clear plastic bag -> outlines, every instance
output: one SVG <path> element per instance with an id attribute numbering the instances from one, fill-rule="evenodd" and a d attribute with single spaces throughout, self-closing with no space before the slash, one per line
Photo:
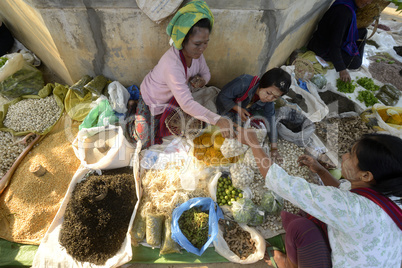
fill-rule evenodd
<path id="1" fill-rule="evenodd" d="M 233 217 L 236 222 L 241 223 L 247 224 L 251 222 L 253 220 L 254 216 L 257 211 L 257 207 L 253 202 L 251 199 L 246 198 L 242 198 L 237 201 L 233 201 L 232 204 L 232 211 Z"/>
<path id="2" fill-rule="evenodd" d="M 99 75 L 85 85 L 84 88 L 96 95 L 99 96 L 102 94 L 103 90 L 107 85 L 108 81 L 108 79 L 102 75 Z"/>
<path id="3" fill-rule="evenodd" d="M 84 86 L 92 80 L 92 79 L 93 78 L 88 75 L 84 75 L 81 79 L 71 86 L 70 89 L 78 95 L 79 97 L 84 98 L 88 91 Z"/>
<path id="4" fill-rule="evenodd" d="M 39 70 L 26 62 L 23 58 L 22 54 L 18 53 L 4 55 L 9 59 L 0 70 L 0 94 L 5 97 L 10 98 L 14 98 L 19 97 L 25 95 L 36 95 L 44 86 L 44 82 L 42 74 Z"/>
<path id="5" fill-rule="evenodd" d="M 162 215 L 148 214 L 146 218 L 146 243 L 153 247 L 158 247 L 161 245 L 162 241 L 162 234 L 164 222 L 164 216 Z"/>
<path id="6" fill-rule="evenodd" d="M 145 239 L 146 231 L 146 222 L 144 218 L 138 213 L 135 218 L 134 221 L 131 232 L 131 244 L 134 246 L 138 246 L 140 242 L 141 242 Z"/>
<path id="7" fill-rule="evenodd" d="M 170 218 L 166 218 L 165 220 L 163 232 L 163 239 L 162 244 L 160 250 L 160 254 L 162 255 L 174 253 L 181 253 L 180 248 L 180 247 L 172 238 L 171 233 L 172 235 L 171 228 L 171 220 Z"/>

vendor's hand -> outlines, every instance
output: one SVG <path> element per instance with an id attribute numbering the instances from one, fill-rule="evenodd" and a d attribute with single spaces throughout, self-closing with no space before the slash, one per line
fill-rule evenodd
<path id="1" fill-rule="evenodd" d="M 206 82 L 204 78 L 197 74 L 198 75 L 196 75 L 191 78 L 190 79 L 190 83 L 193 88 L 201 88 L 205 86 L 206 84 Z"/>
<path id="2" fill-rule="evenodd" d="M 351 82 L 351 78 L 349 73 L 346 69 L 339 72 L 340 79 L 344 82 Z"/>
<path id="3" fill-rule="evenodd" d="M 313 173 L 317 173 L 324 168 L 316 159 L 311 156 L 306 155 L 302 155 L 298 158 L 297 162 L 299 163 L 299 166 L 307 166 Z"/>
<path id="4" fill-rule="evenodd" d="M 260 146 L 260 144 L 259 144 L 255 130 L 255 129 L 248 128 L 244 128 L 240 126 L 236 126 L 236 129 L 238 133 L 237 138 L 240 143 L 250 146 L 250 147 L 255 146 Z"/>
<path id="5" fill-rule="evenodd" d="M 242 121 L 244 122 L 248 119 L 251 114 L 245 109 L 243 108 L 239 108 L 238 111 L 237 111 L 240 116 Z"/>
<path id="6" fill-rule="evenodd" d="M 224 117 L 219 117 L 221 118 L 217 121 L 216 126 L 218 126 L 222 135 L 222 137 L 227 138 L 235 138 L 236 136 L 235 132 L 234 131 L 234 125 L 232 121 Z"/>
<path id="7" fill-rule="evenodd" d="M 277 149 L 271 149 L 270 154 L 271 158 L 276 164 L 281 165 L 283 164 L 283 159 L 281 155 L 279 153 Z"/>

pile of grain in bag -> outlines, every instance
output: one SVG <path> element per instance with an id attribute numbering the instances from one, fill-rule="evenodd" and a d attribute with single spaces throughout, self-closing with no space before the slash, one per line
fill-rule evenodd
<path id="1" fill-rule="evenodd" d="M 62 202 L 71 180 L 74 174 L 80 165 L 80 161 L 76 157 L 72 148 L 71 144 L 78 131 L 78 124 L 64 124 L 71 121 L 69 117 L 62 117 L 49 134 L 43 138 L 35 148 L 25 157 L 16 170 L 11 180 L 9 185 L 0 196 L 0 238 L 15 242 L 29 244 L 39 244 L 44 236 L 57 212 Z M 40 176 L 34 175 L 33 170 L 40 165 L 47 171 L 44 175 Z"/>

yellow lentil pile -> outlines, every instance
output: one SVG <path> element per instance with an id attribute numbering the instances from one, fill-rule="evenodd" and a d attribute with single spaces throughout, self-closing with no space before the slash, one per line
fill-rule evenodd
<path id="1" fill-rule="evenodd" d="M 212 141 L 212 137 L 211 133 L 205 133 L 197 137 L 193 140 L 194 144 L 194 156 L 199 160 L 203 162 L 208 166 L 213 165 L 223 165 L 236 162 L 240 159 L 238 156 L 229 158 L 225 158 L 222 154 L 217 143 Z M 221 135 L 217 135 L 213 138 L 218 140 L 223 139 Z M 220 140 L 220 145 L 222 143 Z"/>
<path id="2" fill-rule="evenodd" d="M 78 130 L 78 125 L 76 128 L 68 129 L 50 133 L 25 157 L 16 170 L 9 184 L 0 197 L 0 237 L 7 240 L 20 243 L 31 244 L 39 244 L 44 236 L 57 212 L 63 200 L 71 180 L 74 174 L 80 165 L 80 161 L 76 158 L 71 145 L 71 136 L 77 134 Z M 37 165 L 39 164 L 46 169 L 46 173 L 41 176 L 37 176 L 30 172 L 30 167 Z M 66 135 L 70 131 L 72 135 Z"/>

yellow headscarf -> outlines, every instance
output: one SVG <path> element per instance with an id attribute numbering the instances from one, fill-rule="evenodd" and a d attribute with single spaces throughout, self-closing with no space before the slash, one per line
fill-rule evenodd
<path id="1" fill-rule="evenodd" d="M 179 9 L 175 15 L 169 23 L 166 30 L 168 35 L 172 38 L 175 47 L 180 50 L 182 49 L 182 43 L 190 28 L 200 20 L 205 18 L 209 19 L 212 29 L 214 22 L 214 17 L 212 13 L 207 4 L 203 1 L 195 0 L 188 3 L 180 9 Z"/>

